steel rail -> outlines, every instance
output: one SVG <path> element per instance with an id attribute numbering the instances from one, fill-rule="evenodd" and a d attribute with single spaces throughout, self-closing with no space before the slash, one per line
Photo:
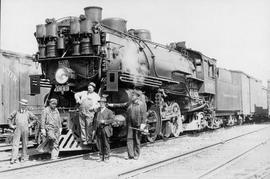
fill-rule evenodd
<path id="1" fill-rule="evenodd" d="M 268 139 L 260 143 L 255 145 L 256 146 L 253 146 L 247 150 L 246 149 L 243 153 L 242 151 L 241 153 L 236 155 L 228 160 L 227 160 L 224 162 L 223 162 L 215 167 L 212 168 L 202 174 L 197 177 L 198 178 L 205 178 L 213 175 L 220 170 L 229 165 L 233 164 L 233 162 L 235 162 L 239 159 L 255 149 L 264 144 L 269 140 L 270 140 L 270 138 L 268 138 Z"/>
<path id="2" fill-rule="evenodd" d="M 242 134 L 225 140 L 223 140 L 207 146 L 193 150 L 185 153 L 168 158 L 160 161 L 156 162 L 137 168 L 131 170 L 118 174 L 117 178 L 127 178 L 139 175 L 141 174 L 166 165 L 171 163 L 175 161 L 177 161 L 183 157 L 187 156 L 192 154 L 192 155 L 203 151 L 204 150 L 212 148 L 216 146 L 221 145 L 228 142 L 238 138 L 240 138 L 247 135 L 261 131 L 266 129 L 270 127 L 268 126 L 266 127 Z"/>
<path id="3" fill-rule="evenodd" d="M 66 157 L 54 160 L 44 161 L 36 162 L 32 164 L 26 165 L 24 166 L 20 166 L 15 168 L 11 168 L 4 170 L 0 170 L 0 174 L 5 173 L 17 171 L 30 168 L 42 166 L 65 161 L 78 159 L 81 158 L 87 157 L 90 155 L 96 155 L 99 153 L 97 152 L 90 152 L 86 154 L 81 154 L 69 157 Z M 164 140 L 158 140 L 155 142 L 150 142 L 142 143 L 141 145 L 142 147 L 146 146 L 150 144 L 156 144 L 160 143 L 165 141 Z M 188 135 L 186 134 L 176 137 L 168 138 L 165 142 L 169 140 L 172 140 L 182 138 Z M 111 148 L 112 153 L 113 151 L 122 150 L 126 148 L 126 146 L 122 146 L 124 147 L 120 147 L 112 149 Z M 266 127 L 264 128 L 262 128 L 255 131 L 249 133 L 253 133 L 257 131 L 262 130 L 266 128 L 268 127 Z M 201 133 L 199 134 L 208 132 L 210 131 L 205 131 L 203 132 L 199 132 Z M 218 131 L 216 130 L 212 131 L 211 129 L 210 132 L 214 132 Z M 224 142 L 219 142 L 222 143 Z M 243 135 L 245 135 L 244 133 Z M 25 163 L 27 164 L 27 162 Z"/>
<path id="4" fill-rule="evenodd" d="M 259 169 L 245 177 L 242 177 L 246 179 L 257 178 L 265 178 L 270 175 L 270 165 L 267 165 L 267 166 L 261 169 Z"/>
<path id="5" fill-rule="evenodd" d="M 12 144 L 3 144 L 5 145 L 1 145 L 0 148 L 0 152 L 7 152 L 12 150 Z M 27 148 L 31 148 L 35 146 L 35 143 L 31 143 L 33 144 L 29 144 L 28 143 Z M 19 149 L 22 149 L 22 145 L 20 142 L 19 147 Z"/>
<path id="6" fill-rule="evenodd" d="M 70 160 L 79 159 L 77 158 L 82 158 L 86 157 L 90 155 L 96 155 L 99 153 L 97 152 L 90 152 L 86 154 L 82 154 L 69 157 L 64 157 L 59 159 L 46 161 L 42 161 L 32 164 L 24 166 L 22 166 L 15 168 L 10 168 L 6 170 L 0 170 L 0 174 L 3 173 L 12 172 L 25 169 L 41 166 L 55 163 L 62 162 Z M 162 142 L 164 142 L 164 140 L 157 140 L 157 141 L 153 143 L 154 142 L 150 142 L 142 143 L 141 146 L 143 147 L 150 144 L 154 144 Z M 177 138 L 181 138 L 187 135 L 188 134 L 186 134 L 175 137 L 169 138 L 169 139 L 165 141 L 172 140 L 173 140 Z M 113 151 L 122 150 L 126 148 L 126 146 L 122 146 L 124 147 L 120 147 L 112 149 L 111 148 L 112 153 Z M 0 163 L 10 161 L 7 159 L 3 160 L 0 160 Z M 30 155 L 33 156 L 35 155 Z"/>

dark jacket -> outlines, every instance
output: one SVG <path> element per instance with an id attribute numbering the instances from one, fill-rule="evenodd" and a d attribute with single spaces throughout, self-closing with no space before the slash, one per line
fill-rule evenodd
<path id="1" fill-rule="evenodd" d="M 141 124 L 146 122 L 146 110 L 147 112 L 146 104 L 140 100 L 137 100 L 137 101 L 130 103 L 130 104 L 127 110 L 127 124 L 128 126 L 139 127 L 140 125 Z"/>
<path id="2" fill-rule="evenodd" d="M 96 117 L 94 121 L 94 130 L 97 131 L 97 136 L 98 134 L 98 130 L 103 130 L 101 129 L 105 130 L 105 132 L 107 136 L 107 137 L 111 137 L 113 134 L 111 123 L 112 123 L 114 119 L 114 115 L 112 111 L 110 109 L 106 108 L 101 113 L 101 109 L 99 109 L 96 115 Z M 104 123 L 101 123 L 102 120 L 104 120 Z"/>

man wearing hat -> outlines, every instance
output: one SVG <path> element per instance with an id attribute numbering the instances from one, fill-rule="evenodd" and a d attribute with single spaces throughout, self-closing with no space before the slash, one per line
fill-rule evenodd
<path id="1" fill-rule="evenodd" d="M 145 125 L 146 119 L 146 113 L 147 109 L 145 101 L 141 100 L 141 95 L 143 95 L 141 91 L 137 90 L 133 90 L 131 98 L 131 102 L 127 109 L 127 131 L 128 129 L 127 136 L 127 144 L 128 158 L 126 159 L 133 159 L 137 160 L 139 158 L 140 152 L 140 135 L 141 135 L 139 130 L 134 130 L 135 128 L 139 129 L 143 129 Z"/>
<path id="2" fill-rule="evenodd" d="M 100 100 L 100 96 L 96 93 L 95 94 L 94 90 L 96 86 L 95 83 L 91 82 L 90 82 L 88 86 L 88 91 L 83 91 L 79 92 L 74 95 L 76 102 L 80 104 L 79 111 L 79 119 L 81 130 L 81 139 L 84 145 L 86 145 L 91 142 L 92 137 L 91 137 L 93 129 L 93 120 L 95 112 L 98 109 L 99 105 L 98 101 Z"/>
<path id="3" fill-rule="evenodd" d="M 112 111 L 105 106 L 107 101 L 106 98 L 107 97 L 102 97 L 99 101 L 100 107 L 98 110 L 96 117 L 94 121 L 94 132 L 92 133 L 96 133 L 97 149 L 98 147 L 100 159 L 97 161 L 101 161 L 108 160 L 109 158 L 110 152 L 109 137 L 111 137 L 113 133 L 111 123 L 112 123 L 114 119 L 114 115 Z"/>
<path id="4" fill-rule="evenodd" d="M 10 128 L 15 129 L 14 135 L 13 138 L 13 143 L 12 150 L 11 159 L 10 163 L 12 164 L 16 162 L 18 157 L 19 147 L 20 138 L 22 138 L 22 156 L 21 161 L 23 161 L 28 160 L 27 149 L 27 145 L 29 132 L 28 128 L 32 126 L 37 120 L 37 117 L 31 112 L 27 110 L 28 101 L 25 99 L 21 99 L 21 101 L 19 101 L 19 110 L 17 111 L 12 112 L 8 119 L 10 127 Z"/>
<path id="5" fill-rule="evenodd" d="M 61 129 L 61 120 L 59 112 L 57 108 L 56 109 L 57 103 L 57 99 L 53 98 L 49 100 L 49 106 L 46 107 L 43 111 L 41 117 L 41 132 L 44 137 L 45 135 L 47 139 L 49 144 L 49 149 L 51 153 L 51 159 L 53 159 L 53 160 L 58 158 L 59 150 L 59 141 Z"/>

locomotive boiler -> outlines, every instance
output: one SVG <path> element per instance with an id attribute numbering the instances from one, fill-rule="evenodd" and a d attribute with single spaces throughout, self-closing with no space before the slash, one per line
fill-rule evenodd
<path id="1" fill-rule="evenodd" d="M 108 102 L 112 104 L 112 109 L 115 113 L 114 130 L 113 136 L 116 140 L 125 136 L 125 122 L 126 118 L 125 109 L 113 104 L 121 104 L 129 102 L 132 90 L 136 89 L 140 90 L 145 94 L 141 97 L 147 104 L 147 124 L 149 131 L 148 140 L 153 141 L 159 136 L 169 137 L 171 135 L 177 136 L 184 130 L 194 130 L 214 126 L 214 108 L 216 60 L 205 56 L 199 52 L 186 48 L 183 42 L 170 44 L 166 46 L 152 41 L 150 31 L 143 29 L 133 29 L 127 30 L 127 21 L 121 18 L 110 18 L 102 19 L 102 8 L 93 6 L 84 8 L 85 14 L 78 17 L 67 17 L 60 19 L 46 19 L 45 24 L 37 25 L 35 34 L 38 44 L 38 50 L 35 61 L 40 63 L 42 68 L 42 74 L 30 76 L 31 84 L 31 94 L 38 94 L 41 86 L 50 88 L 50 92 L 45 96 L 44 103 L 50 98 L 57 98 L 59 102 L 58 107 L 63 120 L 63 129 L 60 141 L 60 150 L 80 150 L 88 147 L 81 145 L 77 106 L 74 97 L 74 93 L 86 89 L 89 82 L 94 82 L 97 86 L 98 95 L 106 94 Z"/>

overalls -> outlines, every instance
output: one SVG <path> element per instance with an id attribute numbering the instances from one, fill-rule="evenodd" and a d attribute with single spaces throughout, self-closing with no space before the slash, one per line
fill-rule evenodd
<path id="1" fill-rule="evenodd" d="M 33 118 L 33 114 L 30 112 L 26 110 L 25 110 L 22 112 L 17 111 L 13 113 L 13 117 L 15 118 L 15 123 L 16 127 L 13 138 L 13 143 L 11 160 L 17 160 L 18 156 L 19 148 L 20 138 L 22 138 L 22 159 L 28 159 L 27 150 L 28 136 L 29 132 L 28 127 L 30 118 Z M 12 114 L 11 115 L 12 117 Z"/>

